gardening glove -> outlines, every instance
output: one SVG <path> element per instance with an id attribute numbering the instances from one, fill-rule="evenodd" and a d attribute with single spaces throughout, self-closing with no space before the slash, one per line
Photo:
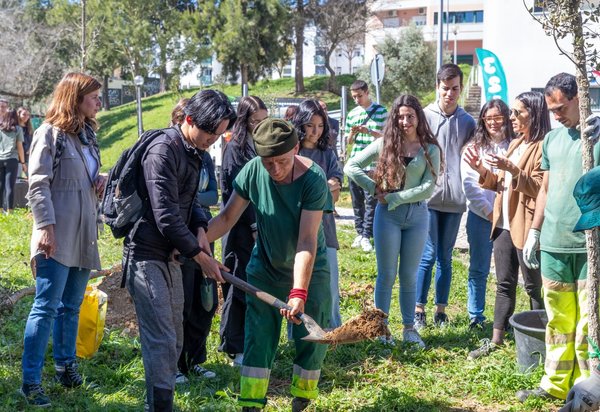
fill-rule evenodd
<path id="1" fill-rule="evenodd" d="M 596 368 L 588 378 L 578 383 L 572 387 L 568 394 L 565 405 L 558 412 L 579 412 L 596 411 L 600 406 L 600 372 Z"/>
<path id="2" fill-rule="evenodd" d="M 591 141 L 596 141 L 600 136 L 600 116 L 597 114 L 591 114 L 586 120 L 586 126 L 583 134 Z"/>
<path id="3" fill-rule="evenodd" d="M 536 254 L 539 247 L 540 230 L 531 228 L 528 233 L 528 234 L 523 250 L 523 259 L 526 266 L 531 269 L 538 269 L 540 265 L 539 264 Z"/>

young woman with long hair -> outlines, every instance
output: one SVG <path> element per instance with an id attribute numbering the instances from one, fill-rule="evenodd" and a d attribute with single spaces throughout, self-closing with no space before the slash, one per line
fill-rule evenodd
<path id="1" fill-rule="evenodd" d="M 18 125 L 22 128 L 24 140 L 23 141 L 23 146 L 25 157 L 25 164 L 28 163 L 30 148 L 33 136 L 34 131 L 31 119 L 31 115 L 30 111 L 26 108 L 21 106 L 17 109 Z"/>
<path id="2" fill-rule="evenodd" d="M 24 139 L 22 130 L 18 125 L 18 119 L 16 110 L 10 110 L 5 112 L 0 112 L 0 207 L 7 213 L 11 212 L 14 207 L 14 189 L 20 164 L 26 172 L 25 156 L 23 146 Z"/>
<path id="3" fill-rule="evenodd" d="M 97 205 L 104 192 L 105 178 L 99 175 L 101 163 L 95 132 L 98 126 L 95 117 L 101 106 L 100 95 L 101 84 L 94 78 L 81 73 L 67 73 L 57 85 L 44 123 L 35 131 L 31 147 L 28 197 L 33 217 L 33 230 L 31 242 L 31 259 L 36 281 L 36 295 L 26 323 L 22 363 L 23 371 L 23 383 L 21 391 L 31 405 L 49 407 L 50 403 L 41 386 L 42 371 L 50 333 L 53 329 L 53 346 L 56 380 L 63 386 L 71 388 L 83 385 L 83 380 L 77 369 L 75 350 L 78 327 L 79 311 L 91 269 L 101 269 L 98 250 Z"/>
<path id="4" fill-rule="evenodd" d="M 238 174 L 245 164 L 256 156 L 252 136 L 252 132 L 257 125 L 268 116 L 267 107 L 261 99 L 255 96 L 246 96 L 240 100 L 237 110 L 237 118 L 232 130 L 232 137 L 224 149 L 221 177 L 221 185 L 222 201 L 225 206 L 233 192 L 233 182 Z M 223 308 L 220 327 L 221 344 L 219 350 L 229 355 L 233 360 L 234 366 L 242 366 L 244 346 L 246 299 L 244 292 L 234 287 L 223 287 L 225 302 Z M 224 241 L 223 254 L 223 262 L 236 277 L 246 281 L 246 267 L 249 261 L 256 237 L 256 219 L 253 206 L 249 205 Z"/>
<path id="5" fill-rule="evenodd" d="M 300 145 L 299 155 L 309 158 L 319 165 L 325 173 L 328 185 L 334 201 L 338 200 L 343 179 L 343 173 L 339 166 L 335 151 L 329 144 L 329 126 L 326 114 L 317 100 L 311 100 L 302 101 L 292 121 L 298 134 Z M 341 326 L 339 286 L 339 275 L 337 253 L 339 246 L 336 229 L 335 219 L 332 213 L 324 213 L 322 220 L 330 272 L 330 283 L 332 299 L 332 311 L 329 327 L 333 328 Z"/>
<path id="6" fill-rule="evenodd" d="M 536 199 L 543 179 L 543 173 L 541 169 L 543 140 L 551 128 L 548 108 L 543 94 L 538 92 L 524 92 L 516 97 L 513 103 L 510 117 L 516 137 L 510 144 L 505 155 L 491 155 L 486 158 L 471 150 L 467 151 L 465 159 L 469 166 L 479 174 L 479 183 L 485 188 L 497 192 L 494 204 L 491 229 L 497 280 L 492 340 L 484 339 L 480 347 L 469 353 L 469 357 L 475 359 L 489 354 L 503 343 L 505 332 L 509 326 L 508 322 L 515 309 L 519 267 L 523 276 L 525 289 L 530 298 L 530 309 L 544 309 L 544 304 L 541 291 L 542 283 L 540 269 L 529 269 L 524 263 L 522 250 L 532 222 Z M 484 167 L 484 162 L 490 167 Z"/>
<path id="7" fill-rule="evenodd" d="M 399 301 L 404 328 L 403 335 L 404 341 L 416 344 L 421 347 L 426 347 L 419 334 L 414 328 L 414 319 L 416 299 L 416 274 L 427 236 L 428 216 L 426 202 L 432 194 L 442 166 L 442 152 L 428 125 L 421 104 L 415 96 L 401 95 L 394 102 L 383 130 L 383 136 L 372 143 L 349 161 L 344 170 L 351 179 L 378 199 L 374 221 L 374 235 L 378 274 L 375 289 L 375 306 L 389 314 L 392 290 L 397 274 L 399 278 Z M 362 170 L 373 161 L 377 161 L 377 166 L 372 177 Z M 384 342 L 392 343 L 391 337 L 381 337 Z"/>
<path id="8" fill-rule="evenodd" d="M 466 227 L 470 259 L 467 286 L 467 308 L 470 320 L 469 327 L 482 329 L 485 318 L 484 314 L 487 279 L 489 275 L 493 244 L 490 238 L 493 206 L 496 192 L 492 190 L 482 188 L 479 183 L 479 174 L 468 166 L 464 159 L 471 152 L 476 153 L 481 158 L 494 155 L 504 155 L 513 136 L 513 131 L 510 119 L 510 112 L 508 107 L 501 99 L 494 99 L 485 103 L 481 110 L 473 139 L 467 145 L 462 155 L 463 160 L 460 165 L 462 184 L 467 201 L 468 213 Z"/>

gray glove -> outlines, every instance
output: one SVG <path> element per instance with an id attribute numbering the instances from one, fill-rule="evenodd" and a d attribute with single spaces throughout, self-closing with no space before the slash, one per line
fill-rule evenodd
<path id="1" fill-rule="evenodd" d="M 596 141 L 600 136 L 600 116 L 597 114 L 591 114 L 586 120 L 586 126 L 583 133 L 588 139 L 592 141 Z"/>
<path id="2" fill-rule="evenodd" d="M 600 406 L 600 372 L 597 370 L 593 370 L 590 377 L 578 383 L 572 387 L 568 394 L 565 405 L 558 412 L 581 412 L 596 411 Z"/>
<path id="3" fill-rule="evenodd" d="M 531 228 L 528 233 L 523 250 L 523 259 L 526 266 L 531 269 L 538 269 L 540 265 L 537 258 L 536 254 L 539 248 L 540 230 Z"/>

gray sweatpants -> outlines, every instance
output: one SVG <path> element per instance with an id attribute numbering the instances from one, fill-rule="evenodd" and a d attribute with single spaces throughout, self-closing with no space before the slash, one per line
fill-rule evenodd
<path id="1" fill-rule="evenodd" d="M 184 300 L 181 270 L 179 264 L 153 260 L 139 261 L 130 258 L 127 275 L 127 288 L 133 300 L 138 320 L 147 392 L 147 407 L 149 411 L 168 411 L 172 409 L 177 362 L 181 352 L 183 343 L 183 312 Z"/>

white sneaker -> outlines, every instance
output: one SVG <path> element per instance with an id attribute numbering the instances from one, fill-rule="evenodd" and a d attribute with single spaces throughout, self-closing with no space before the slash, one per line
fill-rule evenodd
<path id="1" fill-rule="evenodd" d="M 243 353 L 237 353 L 233 359 L 232 361 L 232 365 L 235 367 L 242 367 L 243 361 Z"/>
<path id="2" fill-rule="evenodd" d="M 362 235 L 357 235 L 359 236 L 356 236 L 351 245 L 352 248 L 357 248 L 361 246 L 361 242 L 363 238 Z"/>
<path id="3" fill-rule="evenodd" d="M 190 370 L 190 373 L 197 376 L 207 379 L 212 379 L 216 377 L 216 373 L 212 371 L 208 370 L 201 366 L 197 364 L 198 365 L 194 365 Z"/>
<path id="4" fill-rule="evenodd" d="M 417 345 L 421 348 L 425 350 L 426 346 L 419 334 L 415 329 L 410 329 L 406 330 L 406 328 L 403 332 L 403 338 L 404 342 L 409 343 L 413 343 Z"/>
<path id="5" fill-rule="evenodd" d="M 369 252 L 373 251 L 373 247 L 369 238 L 363 237 L 360 241 L 360 246 L 361 246 L 363 251 L 365 252 Z"/>
<path id="6" fill-rule="evenodd" d="M 184 384 L 188 382 L 188 378 L 181 372 L 179 370 L 176 375 L 175 383 L 178 384 Z"/>

